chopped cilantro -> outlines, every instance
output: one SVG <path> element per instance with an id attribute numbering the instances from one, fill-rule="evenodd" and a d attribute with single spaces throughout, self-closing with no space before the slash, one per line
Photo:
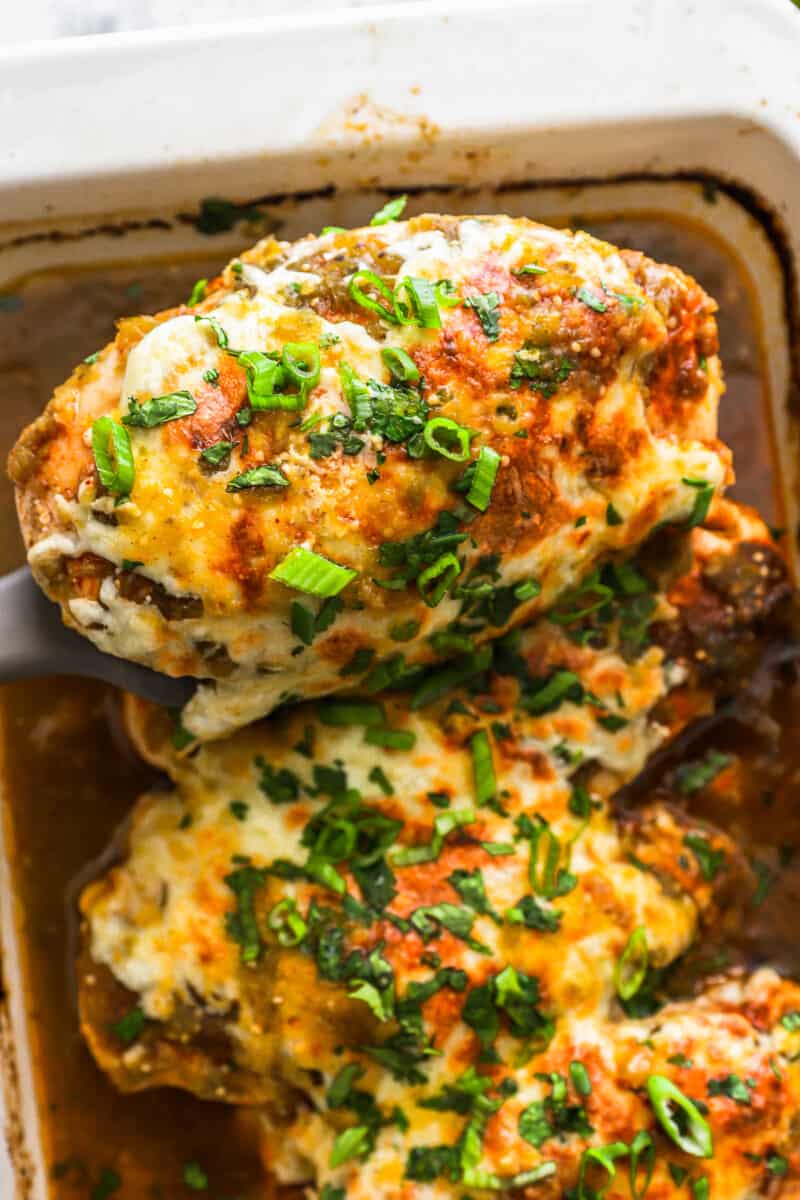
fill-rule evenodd
<path id="1" fill-rule="evenodd" d="M 751 1088 L 755 1086 L 754 1082 L 750 1080 L 744 1081 L 736 1074 L 730 1074 L 709 1080 L 707 1088 L 708 1095 L 712 1097 L 724 1096 L 743 1106 L 751 1104 Z"/>
<path id="2" fill-rule="evenodd" d="M 339 370 L 343 393 L 349 407 L 351 428 L 357 433 L 369 432 L 381 436 L 393 444 L 406 444 L 409 454 L 419 458 L 423 452 L 422 433 L 429 411 L 419 387 L 403 384 L 386 384 L 371 378 L 362 382 L 347 364 L 341 364 Z"/>
<path id="3" fill-rule="evenodd" d="M 123 425 L 149 429 L 194 413 L 197 409 L 196 401 L 189 391 L 181 391 L 159 396 L 152 397 L 140 405 L 133 396 L 128 398 L 129 410 L 122 418 Z"/>
<path id="4" fill-rule="evenodd" d="M 255 913 L 254 904 L 255 893 L 266 883 L 267 871 L 263 868 L 257 868 L 247 863 L 225 877 L 224 881 L 236 897 L 236 910 L 225 915 L 225 925 L 228 936 L 240 945 L 240 955 L 242 963 L 247 964 L 257 961 L 261 954 L 263 946 Z"/>
<path id="5" fill-rule="evenodd" d="M 546 398 L 552 397 L 560 385 L 568 379 L 576 365 L 568 356 L 559 354 L 548 347 L 539 347 L 527 341 L 521 350 L 515 353 L 510 378 L 510 388 L 517 389 L 526 381 L 531 389 Z"/>
<path id="6" fill-rule="evenodd" d="M 462 869 L 457 869 L 448 876 L 448 881 L 463 901 L 467 905 L 478 914 L 491 916 L 496 922 L 500 919 L 490 904 L 486 891 L 483 875 L 480 869 L 469 871 Z"/>
<path id="7" fill-rule="evenodd" d="M 110 1168 L 102 1168 L 97 1182 L 92 1189 L 91 1194 L 91 1200 L 105 1200 L 119 1190 L 122 1185 L 122 1180 L 118 1172 Z"/>
<path id="8" fill-rule="evenodd" d="M 377 785 L 386 796 L 390 796 L 394 794 L 394 788 L 380 765 L 375 765 L 370 771 L 368 778 Z"/>
<path id="9" fill-rule="evenodd" d="M 519 1119 L 519 1133 L 528 1142 L 538 1148 L 551 1137 L 558 1136 L 563 1137 L 573 1133 L 586 1137 L 591 1135 L 593 1131 L 582 1105 L 567 1103 L 567 1084 L 563 1076 L 557 1073 L 551 1073 L 547 1078 L 551 1088 L 551 1094 L 543 1100 L 534 1101 L 522 1110 Z"/>
<path id="10" fill-rule="evenodd" d="M 491 341 L 496 341 L 499 336 L 499 329 L 500 301 L 497 293 L 493 291 L 481 295 L 469 296 L 463 303 L 475 312 L 485 336 Z"/>
<path id="11" fill-rule="evenodd" d="M 199 456 L 200 460 L 204 463 L 214 467 L 223 468 L 227 466 L 232 452 L 236 444 L 233 441 L 222 440 L 209 446 L 202 450 Z"/>
<path id="12" fill-rule="evenodd" d="M 757 884 L 751 900 L 751 904 L 756 907 L 763 903 L 767 896 L 771 888 L 774 881 L 774 876 L 772 871 L 766 863 L 754 859 L 752 863 L 753 870 L 756 876 Z"/>
<path id="13" fill-rule="evenodd" d="M 129 1046 L 141 1036 L 146 1024 L 146 1017 L 143 1010 L 138 1006 L 131 1009 L 117 1022 L 110 1026 L 112 1032 L 123 1045 Z"/>
<path id="14" fill-rule="evenodd" d="M 274 487 L 283 488 L 289 486 L 290 481 L 279 466 L 272 464 L 263 464 L 249 469 L 233 477 L 226 486 L 226 492 L 233 493 L 248 489 L 266 487 L 270 488 Z"/>
<path id="15" fill-rule="evenodd" d="M 190 1190 L 197 1191 L 204 1191 L 208 1189 L 209 1185 L 208 1176 L 198 1162 L 194 1161 L 190 1161 L 184 1164 L 183 1173 L 183 1181 Z"/>
<path id="16" fill-rule="evenodd" d="M 714 849 L 706 836 L 692 832 L 684 837 L 683 844 L 692 851 L 700 869 L 703 879 L 708 882 L 713 881 L 726 861 L 725 851 Z"/>
<path id="17" fill-rule="evenodd" d="M 511 924 L 520 924 L 532 929 L 542 932 L 556 932 L 559 928 L 562 915 L 560 911 L 544 907 L 531 895 L 526 895 L 511 908 L 506 911 L 505 916 L 506 921 Z"/>
<path id="18" fill-rule="evenodd" d="M 443 902 L 438 904 L 422 906 L 412 912 L 409 919 L 412 929 L 426 942 L 441 936 L 441 930 L 444 929 L 467 944 L 472 949 L 479 953 L 490 953 L 489 949 L 470 935 L 475 914 L 471 908 Z"/>
<path id="19" fill-rule="evenodd" d="M 258 785 L 263 794 L 274 804 L 287 804 L 296 802 L 300 794 L 300 782 L 297 776 L 287 768 L 276 769 L 259 755 L 255 760 L 255 765 L 261 771 Z"/>
<path id="20" fill-rule="evenodd" d="M 675 784 L 680 793 L 688 796 L 700 791 L 711 783 L 724 768 L 732 761 L 730 755 L 722 753 L 714 749 L 709 749 L 701 759 L 681 764 L 675 772 Z"/>

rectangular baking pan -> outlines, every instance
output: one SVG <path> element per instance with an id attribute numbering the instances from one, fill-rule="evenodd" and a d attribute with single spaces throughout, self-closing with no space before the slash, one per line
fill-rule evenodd
<path id="1" fill-rule="evenodd" d="M 359 224 L 384 201 L 386 191 L 410 191 L 409 211 L 500 211 L 583 228 L 693 269 L 722 303 L 722 335 L 730 389 L 722 411 L 722 433 L 739 453 L 739 496 L 759 501 L 768 519 L 789 527 L 792 552 L 796 552 L 798 484 L 796 366 L 800 222 L 800 115 L 789 91 L 800 49 L 800 15 L 788 0 L 704 0 L 704 4 L 506 0 L 502 3 L 408 4 L 197 30 L 84 39 L 11 50 L 0 57 L 0 363 L 8 397 L 0 412 L 0 440 L 4 451 L 75 361 L 112 335 L 110 317 L 180 300 L 189 283 L 268 230 L 290 239 L 328 224 Z M 0 1197 L 40 1200 L 72 1194 L 53 1181 L 41 1116 L 49 1097 L 34 1069 L 38 1051 L 26 924 L 15 890 L 22 869 L 11 823 L 5 819 L 0 844 L 0 928 L 4 997 L 0 1021 L 7 1159 L 0 1154 Z M 0 486 L 2 569 L 21 561 L 8 485 Z M 107 314 L 85 320 L 77 301 L 82 289 L 101 279 L 109 294 Z M 227 198 L 241 207 L 216 221 L 208 196 Z M 57 347 L 45 362 L 43 339 Z"/>

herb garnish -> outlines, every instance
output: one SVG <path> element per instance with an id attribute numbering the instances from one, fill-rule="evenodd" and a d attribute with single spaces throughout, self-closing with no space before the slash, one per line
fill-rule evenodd
<path id="1" fill-rule="evenodd" d="M 207 464 L 216 468 L 223 468 L 227 466 L 232 452 L 235 446 L 234 442 L 222 440 L 202 450 L 199 457 L 202 462 Z"/>
<path id="2" fill-rule="evenodd" d="M 257 891 L 266 884 L 267 870 L 247 864 L 226 875 L 224 881 L 236 897 L 236 910 L 226 914 L 225 923 L 228 936 L 240 945 L 240 957 L 243 964 L 249 964 L 257 961 L 261 954 L 263 945 L 254 909 L 254 898 Z"/>
<path id="3" fill-rule="evenodd" d="M 272 464 L 265 464 L 250 468 L 232 478 L 226 486 L 226 492 L 232 493 L 253 488 L 270 487 L 284 488 L 289 486 L 290 481 L 279 466 Z"/>
<path id="4" fill-rule="evenodd" d="M 464 300 L 464 305 L 470 308 L 475 312 L 484 333 L 488 340 L 495 341 L 499 338 L 499 330 L 500 298 L 496 292 L 491 291 L 484 294 L 471 296 Z"/>
<path id="5" fill-rule="evenodd" d="M 387 201 L 373 216 L 369 222 L 371 226 L 380 226 L 397 220 L 402 214 L 406 206 L 408 199 L 408 195 L 404 194 Z"/>
<path id="6" fill-rule="evenodd" d="M 708 882 L 713 882 L 726 860 L 726 853 L 722 850 L 715 850 L 706 836 L 698 833 L 688 833 L 683 840 L 684 846 L 691 850 L 698 864 L 703 879 Z"/>
<path id="7" fill-rule="evenodd" d="M 562 355 L 547 347 L 540 347 L 528 341 L 521 350 L 515 353 L 510 378 L 510 387 L 517 390 L 526 381 L 531 389 L 546 398 L 553 397 L 561 384 L 567 380 L 576 367 L 575 362 L 566 355 Z"/>

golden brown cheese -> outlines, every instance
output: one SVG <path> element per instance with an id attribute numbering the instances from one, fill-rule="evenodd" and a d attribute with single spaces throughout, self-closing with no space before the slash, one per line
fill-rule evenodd
<path id="1" fill-rule="evenodd" d="M 115 341 L 59 388 L 44 415 L 24 433 L 10 459 L 32 569 L 72 625 L 104 649 L 171 673 L 206 678 L 184 713 L 184 726 L 198 738 L 212 737 L 259 717 L 289 697 L 311 697 L 338 690 L 386 659 L 397 672 L 439 654 L 431 637 L 457 623 L 480 642 L 545 610 L 609 552 L 630 552 L 660 523 L 695 520 L 730 476 L 729 455 L 716 439 L 716 411 L 721 385 L 712 302 L 686 275 L 590 237 L 512 218 L 424 216 L 353 231 L 335 231 L 290 245 L 267 240 L 227 268 L 197 305 L 123 322 Z M 130 444 L 136 478 L 101 482 L 91 446 L 93 422 L 110 417 Z M 271 577 L 290 552 L 303 549 L 338 565 L 324 599 Z"/>
<path id="2" fill-rule="evenodd" d="M 542 620 L 497 645 L 492 666 L 426 704 L 414 706 L 431 676 L 406 697 L 345 697 L 299 708 L 183 757 L 171 749 L 163 714 L 133 703 L 133 725 L 141 748 L 170 771 L 176 790 L 144 797 L 134 813 L 126 859 L 83 893 L 82 1028 L 97 1059 L 125 1091 L 169 1083 L 233 1103 L 264 1104 L 269 1164 L 282 1180 L 344 1187 L 349 1197 L 452 1195 L 466 1189 L 521 1187 L 531 1171 L 543 1188 L 574 1186 L 586 1147 L 656 1129 L 654 1110 L 641 1093 L 653 1074 L 678 1078 L 674 1054 L 697 1059 L 688 1089 L 734 1074 L 746 1082 L 763 1144 L 786 1141 L 798 1081 L 777 1079 L 767 1064 L 784 1043 L 754 1017 L 730 1015 L 744 1004 L 738 997 L 661 1009 L 661 972 L 750 890 L 748 870 L 731 839 L 660 804 L 623 817 L 610 798 L 660 744 L 732 688 L 717 659 L 751 632 L 764 651 L 770 615 L 785 592 L 785 574 L 760 521 L 747 511 L 722 502 L 690 539 L 693 552 L 681 575 L 685 536 L 671 547 L 671 569 L 661 540 L 644 548 L 637 560 L 611 565 Z M 744 1196 L 755 1171 L 738 1155 L 733 1171 L 735 1114 L 725 1093 L 709 1106 L 713 1137 L 729 1138 L 713 1171 L 737 1181 L 731 1197 Z M 574 1062 L 582 1064 L 593 1090 L 576 1094 Z M 602 606 L 587 603 L 603 587 Z"/>
<path id="3" fill-rule="evenodd" d="M 406 1200 L 450 1196 L 482 1187 L 549 1200 L 577 1194 L 586 1198 L 668 1200 L 683 1196 L 749 1200 L 756 1196 L 794 1197 L 800 1163 L 797 1124 L 800 1107 L 799 1035 L 785 1027 L 800 1006 L 800 987 L 765 968 L 750 977 L 735 975 L 689 1001 L 669 1004 L 647 1019 L 600 1022 L 566 1020 L 546 1052 L 515 1073 L 516 1093 L 502 1094 L 503 1070 L 490 1066 L 482 1069 L 486 1098 L 498 1107 L 483 1123 L 480 1163 L 473 1171 L 473 1183 L 456 1185 L 446 1177 L 409 1179 L 398 1151 L 400 1139 L 393 1127 L 381 1129 L 370 1157 L 333 1170 L 329 1164 L 338 1129 L 334 1114 L 301 1105 L 289 1129 L 265 1110 L 263 1150 L 266 1168 L 283 1181 L 344 1187 L 348 1200 L 368 1200 L 377 1195 Z M 662 1099 L 667 1081 L 696 1106 L 711 1153 L 706 1157 L 685 1150 L 659 1119 L 647 1085 Z M 413 1161 L 412 1173 L 421 1174 L 443 1146 L 458 1146 L 475 1117 L 417 1109 L 416 1148 L 432 1152 Z M 442 1096 L 430 1088 L 423 1102 Z"/>

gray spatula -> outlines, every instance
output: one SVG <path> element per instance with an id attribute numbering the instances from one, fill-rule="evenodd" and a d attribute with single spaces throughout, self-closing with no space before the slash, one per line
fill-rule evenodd
<path id="1" fill-rule="evenodd" d="M 58 607 L 45 596 L 34 581 L 29 568 L 24 567 L 0 579 L 0 683 L 48 675 L 61 674 L 96 678 L 132 692 L 147 700 L 169 707 L 181 707 L 189 700 L 197 685 L 197 680 L 189 677 L 171 678 L 142 666 L 100 651 L 89 641 L 63 624 Z"/>

